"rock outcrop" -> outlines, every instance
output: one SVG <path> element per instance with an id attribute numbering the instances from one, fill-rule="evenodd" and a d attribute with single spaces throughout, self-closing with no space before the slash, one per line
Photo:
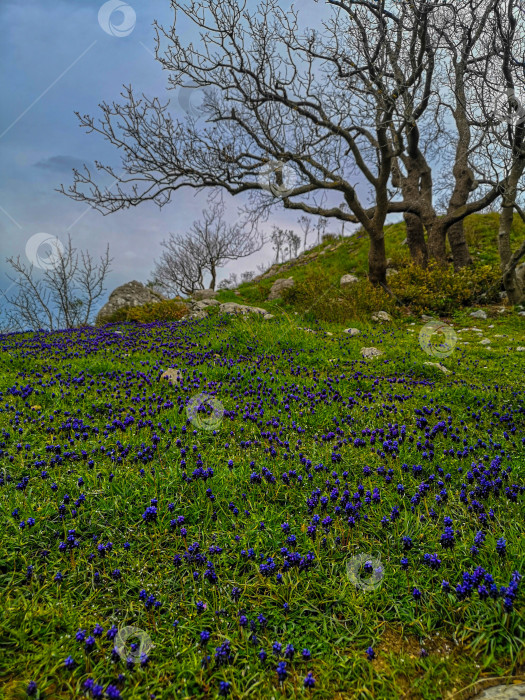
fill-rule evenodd
<path id="1" fill-rule="evenodd" d="M 140 282 L 134 280 L 118 287 L 112 291 L 107 302 L 100 310 L 96 318 L 96 325 L 104 324 L 113 313 L 122 308 L 140 306 L 150 303 L 157 303 L 166 299 L 162 294 L 153 291 Z"/>

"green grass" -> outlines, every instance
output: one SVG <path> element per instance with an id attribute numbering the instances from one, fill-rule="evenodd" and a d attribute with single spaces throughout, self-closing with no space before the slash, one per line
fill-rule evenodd
<path id="1" fill-rule="evenodd" d="M 452 372 L 449 376 L 424 362 L 437 360 L 423 352 L 417 340 L 421 324 L 412 317 L 380 328 L 357 320 L 362 335 L 352 339 L 342 332 L 344 324 L 314 323 L 315 334 L 299 329 L 309 318 L 292 314 L 274 319 L 213 317 L 192 324 L 122 325 L 123 335 L 100 337 L 97 330 L 41 336 L 0 337 L 0 431 L 3 484 L 0 488 L 2 521 L 0 698 L 24 698 L 28 680 L 36 679 L 41 698 L 82 698 L 82 684 L 89 676 L 106 686 L 123 673 L 122 698 L 216 698 L 220 680 L 231 683 L 230 697 L 239 698 L 465 698 L 488 677 L 519 678 L 524 666 L 523 581 L 511 613 L 504 612 L 501 599 L 482 601 L 476 593 L 463 602 L 441 590 L 441 579 L 459 584 L 462 572 L 480 565 L 492 574 L 498 586 L 508 586 L 512 571 L 525 569 L 523 494 L 515 504 L 502 494 L 480 499 L 496 516 L 486 524 L 486 541 L 474 559 L 469 550 L 480 523 L 459 497 L 466 471 L 488 454 L 491 460 L 501 452 L 489 443 L 500 443 L 507 454 L 501 468 L 513 467 L 506 484 L 524 485 L 524 355 L 515 349 L 525 345 L 524 320 L 513 313 L 476 322 L 459 310 L 450 320 L 456 330 L 477 326 L 493 342 L 488 350 L 474 331 L 461 332 L 454 354 L 440 361 Z M 305 503 L 316 487 L 328 498 L 335 484 L 334 469 L 340 478 L 339 491 L 380 488 L 381 504 L 362 507 L 370 517 L 353 528 L 329 506 L 327 512 L 334 521 L 323 548 L 321 527 L 314 543 L 305 534 L 311 519 Z M 134 625 L 148 634 L 154 644 L 146 669 L 110 659 L 111 643 L 102 638 L 91 655 L 74 639 L 78 629 L 90 631 L 97 622 L 104 627 Z M 261 575 L 257 561 L 244 560 L 239 551 L 250 547 L 282 564 L 280 548 L 287 545 L 280 523 L 289 522 L 301 555 L 312 549 L 316 560 L 310 570 L 283 572 L 283 584 Z M 451 416 L 453 430 L 476 449 L 465 459 L 443 454 L 443 449 L 462 447 L 462 443 L 440 433 L 434 438 L 435 458 L 426 461 L 415 444 L 425 431 L 415 425 L 422 406 L 432 407 L 427 428 Z M 216 392 L 227 413 L 214 434 L 188 423 L 184 404 L 203 391 Z M 385 573 L 378 589 L 366 592 L 353 586 L 346 574 L 346 562 L 359 551 L 381 558 Z M 352 441 L 366 430 L 397 424 L 417 439 L 400 443 L 398 457 L 374 453 L 380 442 L 356 448 Z M 403 483 L 409 495 L 439 466 L 450 475 L 447 503 L 435 504 L 435 483 L 411 513 L 409 498 L 400 497 L 394 486 Z M 216 585 L 202 579 L 205 565 L 173 566 L 173 557 L 196 540 L 205 554 L 213 544 L 224 550 L 212 556 L 218 578 Z M 284 683 L 279 684 L 271 651 L 273 642 L 292 643 L 297 652 Z M 238 623 L 241 609 L 251 620 L 261 613 L 269 620 L 254 646 Z M 453 552 L 440 547 L 444 515 L 452 516 L 459 541 Z M 222 667 L 214 664 L 214 649 L 230 638 L 234 663 Z M 173 387 L 157 378 L 170 365 L 183 370 L 183 386 Z M 199 456 L 214 477 L 185 483 L 181 476 L 197 468 Z M 403 534 L 413 538 L 409 572 L 400 569 Z M 199 634 L 209 629 L 209 668 L 202 669 Z M 142 588 L 162 602 L 161 611 L 146 610 L 138 595 Z M 158 499 L 158 520 L 146 526 L 141 517 L 152 498 Z M 265 467 L 275 475 L 276 483 L 251 483 L 250 474 Z M 437 552 L 443 563 L 437 572 L 421 565 L 422 554 Z M 80 544 L 70 553 L 57 549 L 72 527 Z M 359 352 L 362 346 L 382 348 L 384 356 L 365 362 Z M 35 517 L 35 527 L 21 530 L 11 513 L 17 507 L 22 520 Z M 397 504 L 400 517 L 384 529 L 380 522 Z M 104 558 L 98 556 L 93 537 L 114 547 Z M 507 557 L 495 555 L 495 541 L 501 536 L 507 540 Z M 313 691 L 304 690 L 302 680 L 310 669 L 317 680 Z M 303 478 L 303 485 L 280 478 L 293 467 Z M 401 464 L 423 465 L 422 477 L 401 470 Z M 131 414 L 135 420 L 125 431 L 111 425 Z M 184 515 L 185 539 L 169 522 Z M 61 462 L 48 463 L 57 454 L 44 448 L 62 443 Z M 70 653 L 79 665 L 71 672 L 62 663 Z M 70 510 L 82 492 L 86 498 L 74 518 Z M 62 520 L 57 509 L 67 493 L 71 497 Z M 77 417 L 88 427 L 67 428 L 67 420 Z M 375 469 L 393 469 L 391 484 Z M 242 589 L 238 603 L 230 597 L 232 585 Z M 303 646 L 312 652 L 310 663 L 299 658 Z M 370 663 L 364 653 L 372 645 L 378 657 Z M 15 487 L 25 475 L 31 477 L 25 491 Z M 410 594 L 415 585 L 424 593 L 419 603 Z M 262 646 L 269 655 L 264 665 L 256 656 Z M 426 515 L 432 506 L 440 514 L 436 523 Z M 201 615 L 194 606 L 199 599 L 208 605 Z M 26 397 L 16 392 L 25 386 L 34 390 Z M 26 581 L 27 566 L 34 566 L 32 580 Z M 115 568 L 123 574 L 119 581 L 110 577 Z M 65 576 L 61 584 L 53 580 L 58 570 Z M 238 516 L 227 506 L 232 501 L 239 510 Z M 322 462 L 329 471 L 313 471 Z M 307 469 L 298 453 L 312 462 Z M 333 275 L 341 272 L 333 259 Z"/>

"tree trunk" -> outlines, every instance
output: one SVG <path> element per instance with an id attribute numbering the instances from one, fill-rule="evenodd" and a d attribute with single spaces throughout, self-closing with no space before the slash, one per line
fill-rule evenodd
<path id="1" fill-rule="evenodd" d="M 428 251 L 424 233 L 424 228 L 420 218 L 416 215 L 408 212 L 404 214 L 404 219 L 406 224 L 407 240 L 410 254 L 412 261 L 423 268 L 427 268 L 428 258 Z"/>
<path id="2" fill-rule="evenodd" d="M 440 266 L 447 266 L 446 243 L 446 233 L 442 223 L 436 218 L 431 224 L 427 224 L 426 227 L 428 235 L 428 250 L 430 257 L 434 259 Z"/>
<path id="3" fill-rule="evenodd" d="M 510 260 L 512 253 L 511 247 L 510 232 L 513 220 L 513 206 L 502 206 L 499 219 L 498 242 L 498 246 L 500 261 L 500 266 L 503 273 Z"/>
<path id="4" fill-rule="evenodd" d="M 209 287 L 209 289 L 214 290 L 215 290 L 216 278 L 216 268 L 214 264 L 212 264 L 210 269 L 211 275 L 211 279 Z"/>
<path id="5" fill-rule="evenodd" d="M 471 266 L 473 262 L 469 251 L 467 242 L 464 233 L 464 223 L 463 220 L 454 224 L 448 229 L 447 234 L 451 249 L 453 258 L 454 272 L 464 267 Z"/>
<path id="6" fill-rule="evenodd" d="M 383 229 L 381 228 L 380 232 L 369 232 L 370 245 L 368 258 L 369 266 L 369 280 L 373 285 L 386 284 L 386 268 L 387 270 L 385 243 Z"/>

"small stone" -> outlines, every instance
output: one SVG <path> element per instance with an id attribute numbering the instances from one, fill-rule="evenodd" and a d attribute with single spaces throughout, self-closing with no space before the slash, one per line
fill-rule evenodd
<path id="1" fill-rule="evenodd" d="M 343 331 L 343 332 L 349 335 L 352 337 L 356 336 L 360 334 L 360 330 L 356 328 L 348 328 Z"/>
<path id="2" fill-rule="evenodd" d="M 525 347 L 520 346 L 518 347 L 517 348 L 517 352 L 525 352 Z"/>
<path id="3" fill-rule="evenodd" d="M 449 370 L 444 366 L 442 364 L 433 362 L 428 362 L 423 363 L 428 366 L 432 366 L 437 368 L 441 370 L 442 372 L 446 374 L 450 374 L 450 370 Z"/>
<path id="4" fill-rule="evenodd" d="M 422 314 L 421 317 L 422 320 L 426 322 L 434 320 L 433 317 L 425 314 Z"/>
<path id="5" fill-rule="evenodd" d="M 518 312 L 518 315 L 521 316 L 525 316 L 525 311 L 522 311 Z"/>
<path id="6" fill-rule="evenodd" d="M 351 274 L 344 274 L 340 279 L 340 286 L 347 286 L 358 282 L 359 280 L 360 279 L 356 276 Z"/>
<path id="7" fill-rule="evenodd" d="M 525 684 L 514 684 L 510 685 L 502 685 L 494 686 L 484 690 L 479 694 L 475 696 L 472 700 L 520 700 L 525 699 Z"/>
<path id="8" fill-rule="evenodd" d="M 474 318 L 486 320 L 487 319 L 487 315 L 485 311 L 481 309 L 478 310 L 470 313 L 470 316 Z"/>
<path id="9" fill-rule="evenodd" d="M 159 379 L 169 381 L 170 384 L 175 385 L 179 385 L 182 381 L 182 373 L 179 369 L 169 368 L 163 372 Z"/>
<path id="10" fill-rule="evenodd" d="M 384 354 L 382 350 L 380 350 L 374 347 L 363 347 L 360 352 L 362 356 L 366 359 L 368 359 L 380 356 Z"/>
<path id="11" fill-rule="evenodd" d="M 392 321 L 392 320 L 391 316 L 386 312 L 384 311 L 380 311 L 372 315 L 371 319 L 374 321 L 388 322 Z"/>
<path id="12" fill-rule="evenodd" d="M 263 319 L 268 320 L 269 320 L 275 317 L 274 316 L 273 314 L 265 314 L 264 316 L 263 314 Z"/>
<path id="13" fill-rule="evenodd" d="M 491 343 L 490 339 L 484 338 L 480 341 L 480 344 L 485 345 L 489 345 Z"/>
<path id="14" fill-rule="evenodd" d="M 271 288 L 268 296 L 268 300 L 274 300 L 280 298 L 282 294 L 283 290 L 291 288 L 294 286 L 294 280 L 292 276 L 288 278 L 283 278 L 276 280 L 273 284 Z"/>

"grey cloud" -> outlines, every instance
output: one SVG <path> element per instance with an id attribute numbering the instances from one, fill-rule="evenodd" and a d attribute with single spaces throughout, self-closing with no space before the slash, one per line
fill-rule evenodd
<path id="1" fill-rule="evenodd" d="M 69 172 L 74 168 L 81 169 L 84 164 L 84 161 L 73 156 L 63 155 L 57 155 L 39 161 L 35 163 L 35 167 L 58 172 Z M 91 165 L 87 162 L 88 167 Z"/>

